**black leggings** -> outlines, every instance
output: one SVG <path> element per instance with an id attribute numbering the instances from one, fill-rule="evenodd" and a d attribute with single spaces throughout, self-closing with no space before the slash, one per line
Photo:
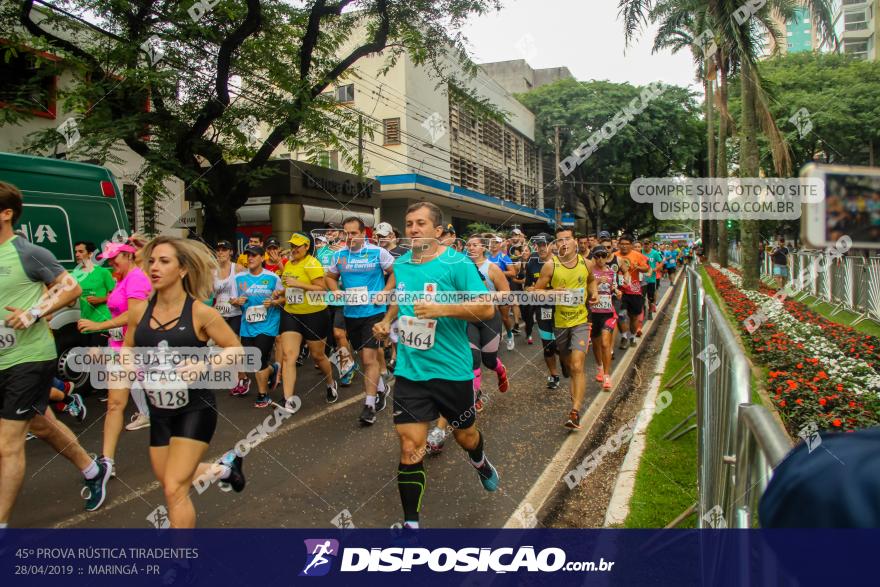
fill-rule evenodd
<path id="1" fill-rule="evenodd" d="M 500 312 L 496 309 L 494 316 L 486 322 L 469 322 L 467 330 L 473 359 L 473 370 L 479 369 L 482 359 L 482 364 L 491 369 L 495 370 L 498 360 L 497 356 L 500 344 L 502 327 Z"/>
<path id="2" fill-rule="evenodd" d="M 527 305 L 525 306 L 521 306 L 521 312 L 525 325 L 525 334 L 527 338 L 531 338 L 533 327 L 537 321 L 535 316 L 538 309 L 538 307 L 534 305 Z"/>

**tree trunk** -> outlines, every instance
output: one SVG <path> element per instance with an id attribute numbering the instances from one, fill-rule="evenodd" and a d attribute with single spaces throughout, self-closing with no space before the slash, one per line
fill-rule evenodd
<path id="1" fill-rule="evenodd" d="M 708 158 L 707 171 L 707 177 L 714 177 L 715 157 L 715 148 L 714 115 L 713 116 L 714 104 L 713 81 L 709 79 L 709 69 L 711 66 L 711 59 L 706 61 L 706 68 L 704 84 L 706 111 L 707 135 L 707 154 Z M 716 245 L 713 241 L 711 228 L 713 223 L 711 220 L 701 220 L 701 235 L 704 253 L 710 261 L 715 261 L 716 253 Z"/>
<path id="2" fill-rule="evenodd" d="M 741 71 L 742 101 L 742 119 L 740 133 L 740 178 L 754 178 L 759 176 L 759 153 L 756 135 L 757 131 L 756 94 L 752 72 L 752 64 L 743 58 Z M 743 288 L 747 290 L 757 290 L 759 283 L 759 255 L 758 222 L 750 220 L 740 220 L 740 238 L 742 246 L 742 262 Z"/>
<path id="3" fill-rule="evenodd" d="M 728 127 L 726 115 L 727 109 L 727 59 L 722 55 L 719 70 L 719 100 L 721 104 L 718 129 L 718 144 L 716 156 L 717 159 L 715 177 L 720 178 L 728 177 L 726 145 Z M 725 219 L 716 222 L 717 242 L 717 255 L 718 263 L 723 267 L 728 267 L 728 233 Z"/>

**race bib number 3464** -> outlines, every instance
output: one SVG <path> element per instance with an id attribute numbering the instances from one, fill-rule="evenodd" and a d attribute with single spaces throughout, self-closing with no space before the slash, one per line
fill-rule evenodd
<path id="1" fill-rule="evenodd" d="M 432 319 L 422 319 L 406 316 L 400 316 L 398 319 L 398 340 L 406 346 L 419 350 L 427 350 L 433 347 L 436 333 L 436 320 Z"/>

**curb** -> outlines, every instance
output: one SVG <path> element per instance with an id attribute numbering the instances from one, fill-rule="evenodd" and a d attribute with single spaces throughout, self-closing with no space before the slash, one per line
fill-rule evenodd
<path id="1" fill-rule="evenodd" d="M 656 402 L 675 333 L 685 289 L 683 286 L 677 296 L 676 304 L 658 361 L 655 373 L 638 416 L 638 421 L 627 449 L 626 455 L 620 468 L 606 513 L 603 527 L 624 523 L 629 514 L 629 505 L 634 489 L 635 479 L 647 441 L 646 436 L 647 428 L 656 412 Z"/>
<path id="2" fill-rule="evenodd" d="M 583 430 L 579 433 L 572 433 L 567 437 L 502 527 L 507 528 L 533 528 L 537 522 L 546 518 L 567 486 L 562 481 L 563 475 L 572 469 L 578 458 L 582 456 L 598 426 L 600 416 L 608 403 L 618 389 L 620 384 L 627 376 L 634 360 L 642 348 L 640 343 L 633 353 L 628 353 L 621 364 L 616 367 L 612 379 L 614 385 L 612 393 L 600 393 L 589 406 L 587 410 L 582 416 Z M 663 296 L 658 305 L 657 314 L 662 313 L 668 305 L 679 284 L 682 280 L 683 272 L 678 272 L 674 284 Z M 648 336 L 655 329 L 656 320 L 651 320 L 647 327 L 643 326 L 642 340 L 646 340 Z"/>

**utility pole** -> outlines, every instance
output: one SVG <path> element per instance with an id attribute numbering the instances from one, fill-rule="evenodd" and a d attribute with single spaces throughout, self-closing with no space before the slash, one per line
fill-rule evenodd
<path id="1" fill-rule="evenodd" d="M 363 169 L 363 114 L 358 114 L 358 162 L 357 164 L 358 174 L 362 180 L 364 176 Z"/>
<path id="2" fill-rule="evenodd" d="M 556 187 L 555 210 L 555 216 L 556 228 L 560 227 L 562 217 L 561 206 L 562 186 L 560 164 L 560 125 L 554 125 L 555 135 L 555 179 Z"/>

